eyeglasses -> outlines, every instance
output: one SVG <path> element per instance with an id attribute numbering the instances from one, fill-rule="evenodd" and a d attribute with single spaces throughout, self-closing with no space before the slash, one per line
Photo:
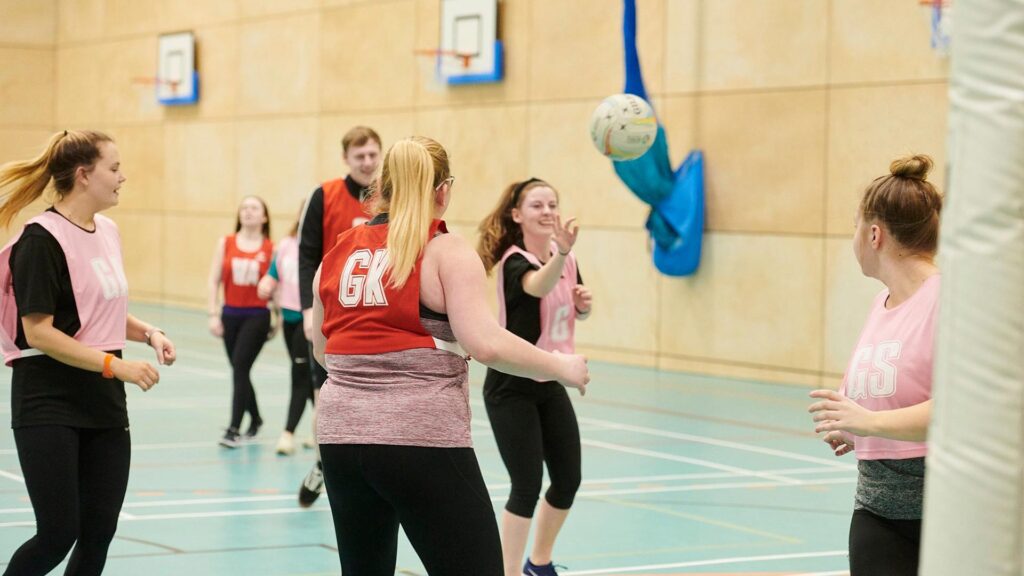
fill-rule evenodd
<path id="1" fill-rule="evenodd" d="M 447 183 L 450 189 L 454 184 L 455 178 L 454 176 L 450 176 L 444 180 L 434 188 L 438 191 Z"/>

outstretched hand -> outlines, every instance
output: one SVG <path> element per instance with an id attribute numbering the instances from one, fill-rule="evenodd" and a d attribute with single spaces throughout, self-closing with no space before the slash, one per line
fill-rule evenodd
<path id="1" fill-rule="evenodd" d="M 575 224 L 576 218 L 570 218 L 563 223 L 559 214 L 555 214 L 555 230 L 552 238 L 561 254 L 567 254 L 575 244 L 578 234 L 579 227 Z"/>

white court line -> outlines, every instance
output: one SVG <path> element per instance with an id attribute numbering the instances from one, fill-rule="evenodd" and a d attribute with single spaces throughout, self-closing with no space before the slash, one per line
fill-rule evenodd
<path id="1" fill-rule="evenodd" d="M 855 470 L 856 466 L 822 458 L 804 455 L 797 453 L 750 445 L 707 437 L 669 431 L 586 417 L 581 417 L 577 420 L 591 424 L 600 425 L 610 429 L 622 430 L 710 445 L 757 453 L 818 464 L 846 470 Z"/>
<path id="2" fill-rule="evenodd" d="M 735 482 L 733 483 L 714 483 L 677 486 L 640 486 L 635 488 L 580 490 L 578 496 L 601 496 L 635 494 L 646 494 L 664 492 L 699 491 L 721 489 L 776 487 L 794 485 L 789 483 L 771 482 Z M 132 509 L 217 504 L 292 501 L 295 495 L 281 495 L 249 496 L 218 498 L 205 498 L 127 502 L 122 507 Z M 583 481 L 582 485 L 603 485 L 620 483 L 671 480 L 692 480 L 738 478 L 747 475 L 731 473 L 696 473 L 643 477 L 643 476 L 587 480 Z M 831 478 L 816 480 L 799 480 L 797 485 L 801 486 L 843 483 L 853 483 L 857 479 L 852 478 Z M 0 508 L 0 515 L 31 513 L 33 508 Z M 489 484 L 485 487 L 491 492 L 510 488 L 510 483 Z M 819 473 L 820 469 L 792 469 L 773 471 L 789 473 Z M 505 496 L 491 498 L 496 501 L 505 499 Z"/>
<path id="3" fill-rule="evenodd" d="M 307 509 L 296 507 L 269 509 L 243 510 L 229 510 L 202 512 L 187 512 L 164 514 L 134 514 L 122 513 L 121 520 L 133 522 L 164 520 L 216 518 L 246 516 L 260 516 L 312 512 L 322 512 L 331 510 L 325 505 Z M 598 497 L 617 495 L 666 493 L 675 492 L 746 488 L 785 487 L 791 485 L 775 482 L 751 482 L 745 483 L 702 484 L 666 487 L 651 487 L 615 490 L 582 490 L 577 493 L 577 498 Z M 856 482 L 853 478 L 847 479 L 828 479 L 802 482 L 798 485 L 818 485 Z M 35 522 L 30 520 L 0 523 L 0 528 L 19 526 L 34 526 Z M 268 496 L 262 501 L 292 500 L 295 496 Z M 506 500 L 506 496 L 491 496 L 491 502 L 501 502 Z M 148 503 L 133 503 L 132 507 L 143 507 Z M 159 506 L 163 503 L 150 503 Z M 30 511 L 30 509 L 19 509 L 23 511 Z M 5 510 L 13 513 L 14 509 Z"/>
<path id="4" fill-rule="evenodd" d="M 623 489 L 617 489 L 582 491 L 577 492 L 577 498 L 586 497 L 601 497 L 621 495 L 652 494 L 697 491 L 786 487 L 815 486 L 834 484 L 856 484 L 856 478 L 831 478 L 816 480 L 783 482 L 745 482 L 697 484 L 678 486 L 646 487 Z"/>
<path id="5" fill-rule="evenodd" d="M 763 562 L 782 560 L 847 556 L 847 550 L 835 551 L 770 555 L 759 556 L 726 558 L 695 561 L 659 564 L 575 571 L 570 571 L 563 573 L 567 576 L 577 576 L 624 573 L 675 568 L 682 568 L 728 564 Z"/>
<path id="6" fill-rule="evenodd" d="M 650 457 L 665 460 L 692 464 L 742 475 L 764 478 L 778 482 L 795 484 L 799 481 L 787 477 L 769 473 L 765 473 L 727 465 L 719 464 L 705 460 L 692 458 L 661 452 L 637 448 L 593 440 L 581 440 L 581 445 L 590 446 Z"/>
<path id="7" fill-rule="evenodd" d="M 841 570 L 839 571 L 820 572 L 808 573 L 796 573 L 785 575 L 783 576 L 849 576 L 850 572 L 847 570 Z"/>
<path id="8" fill-rule="evenodd" d="M 595 440 L 581 439 L 581 445 L 595 447 L 676 462 L 686 463 L 729 472 L 744 476 L 750 476 L 759 477 L 785 483 L 795 483 L 796 481 L 779 475 L 751 470 L 713 462 L 706 460 L 686 457 L 668 453 L 637 448 Z M 490 426 L 486 422 L 474 419 L 471 424 L 481 427 Z"/>
<path id="9" fill-rule="evenodd" d="M 230 510 L 203 512 L 188 512 L 165 514 L 134 514 L 122 513 L 121 520 L 131 522 L 186 519 L 220 518 L 227 517 L 276 515 L 309 512 L 323 512 L 331 510 L 327 505 L 306 509 L 295 507 L 280 509 Z M 582 490 L 577 493 L 577 498 L 598 497 L 618 495 L 669 493 L 673 492 L 718 490 L 744 488 L 788 487 L 792 485 L 778 482 L 750 482 L 744 483 L 702 484 L 666 487 L 651 487 L 615 490 Z M 819 485 L 856 482 L 854 478 L 828 479 L 800 482 L 801 486 Z M 36 522 L 29 520 L 0 523 L 0 528 L 22 526 L 34 526 Z M 286 499 L 292 500 L 294 496 L 265 497 L 266 502 Z M 491 496 L 491 502 L 501 502 L 506 500 L 506 496 Z M 32 509 L 8 509 L 3 512 L 30 512 Z M 134 503 L 133 507 L 143 507 L 144 503 Z M 162 503 L 151 503 L 158 506 Z"/>
<path id="10" fill-rule="evenodd" d="M 16 481 L 20 483 L 24 483 L 24 478 L 16 474 L 0 470 L 0 477 L 7 478 Z"/>
<path id="11" fill-rule="evenodd" d="M 703 436 L 694 435 L 647 427 L 639 426 L 590 417 L 578 417 L 578 422 L 599 426 L 608 429 L 616 429 L 710 445 L 757 453 L 823 465 L 836 469 L 849 470 L 856 470 L 856 465 L 847 464 L 824 458 L 809 456 L 793 452 L 761 447 Z M 471 404 L 478 407 L 484 407 L 483 401 L 471 400 Z"/>
<path id="12" fill-rule="evenodd" d="M 119 520 L 131 522 L 180 519 L 218 518 L 225 517 L 274 515 L 319 512 L 329 512 L 330 508 L 326 506 L 310 508 L 301 508 L 296 505 L 295 507 L 282 509 L 249 510 L 239 511 L 222 511 L 190 513 L 143 515 L 126 515 Z M 30 520 L 13 522 L 0 523 L 0 528 L 25 526 L 30 527 L 35 526 L 35 522 Z"/>
<path id="13" fill-rule="evenodd" d="M 678 480 L 689 480 L 735 478 L 749 476 L 744 474 L 729 472 L 702 472 L 700 473 L 674 474 L 639 476 L 619 477 L 583 480 L 581 485 L 596 485 L 655 482 Z M 822 468 L 790 468 L 788 469 L 776 469 L 760 471 L 764 473 L 785 475 L 832 474 L 838 471 Z M 496 489 L 511 488 L 511 483 L 488 485 L 488 489 Z"/>

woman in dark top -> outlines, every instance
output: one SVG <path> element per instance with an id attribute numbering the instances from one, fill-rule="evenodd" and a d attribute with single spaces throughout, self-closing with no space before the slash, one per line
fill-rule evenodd
<path id="1" fill-rule="evenodd" d="M 146 391 L 159 381 L 159 372 L 147 362 L 122 360 L 126 338 L 151 345 L 160 364 L 169 365 L 175 360 L 175 348 L 163 332 L 127 313 L 127 283 L 122 266 L 119 234 L 112 221 L 98 213 L 117 205 L 120 187 L 124 181 L 117 147 L 107 135 L 91 131 L 65 131 L 53 136 L 42 155 L 32 160 L 11 163 L 0 168 L 0 185 L 5 197 L 0 207 L 0 223 L 7 227 L 18 212 L 38 198 L 52 180 L 58 197 L 52 208 L 30 220 L 19 236 L 0 253 L 0 310 L 4 359 L 12 368 L 12 427 L 24 478 L 36 518 L 36 534 L 13 554 L 4 574 L 22 576 L 47 574 L 74 548 L 65 575 L 101 574 L 127 487 L 130 457 L 130 443 L 124 384 L 129 381 Z"/>
<path id="2" fill-rule="evenodd" d="M 510 475 L 512 487 L 502 520 L 502 542 L 506 575 L 557 576 L 551 557 L 553 547 L 581 481 L 581 453 L 579 431 L 574 410 L 564 387 L 554 382 L 541 382 L 488 369 L 484 386 L 485 405 L 501 455 Z M 499 315 L 502 324 L 513 333 L 547 351 L 574 352 L 574 320 L 588 317 L 591 311 L 591 294 L 582 282 L 572 250 L 578 231 L 573 219 L 561 222 L 557 192 L 546 182 L 533 178 L 510 185 L 503 193 L 495 210 L 481 223 L 478 251 L 487 270 L 498 269 Z M 540 494 L 545 463 L 551 482 L 540 508 L 533 550 L 521 568 L 531 521 Z"/>

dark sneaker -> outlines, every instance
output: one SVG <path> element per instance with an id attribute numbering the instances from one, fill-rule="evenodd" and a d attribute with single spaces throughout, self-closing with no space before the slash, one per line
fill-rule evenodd
<path id="1" fill-rule="evenodd" d="M 301 507 L 306 508 L 310 507 L 324 491 L 324 480 L 322 468 L 322 463 L 318 461 L 304 479 L 300 488 L 298 500 Z"/>
<path id="2" fill-rule="evenodd" d="M 534 565 L 528 558 L 523 568 L 523 574 L 527 576 L 558 576 L 556 569 L 556 564 L 550 563 L 540 566 Z M 565 567 L 557 566 L 561 568 Z"/>
<path id="3" fill-rule="evenodd" d="M 227 429 L 223 438 L 219 441 L 219 445 L 227 448 L 234 449 L 241 445 L 242 439 L 237 429 L 230 428 Z"/>
<path id="4" fill-rule="evenodd" d="M 262 420 L 253 420 L 250 424 L 249 429 L 245 432 L 244 436 L 243 441 L 248 442 L 254 442 L 259 430 L 262 426 L 263 422 Z"/>

